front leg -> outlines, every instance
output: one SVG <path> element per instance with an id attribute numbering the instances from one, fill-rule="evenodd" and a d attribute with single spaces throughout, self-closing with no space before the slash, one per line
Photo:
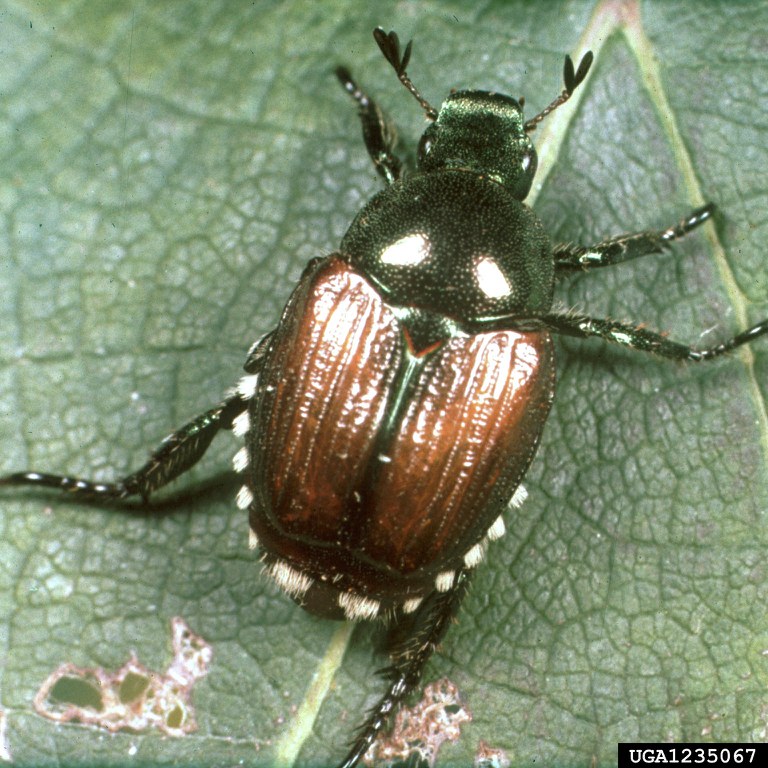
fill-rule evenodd
<path id="1" fill-rule="evenodd" d="M 676 224 L 662 230 L 650 230 L 637 233 L 625 234 L 606 239 L 589 247 L 564 244 L 556 246 L 553 252 L 557 277 L 572 272 L 613 265 L 649 254 L 660 253 L 674 240 L 681 238 L 711 218 L 716 207 L 712 202 L 704 206 L 693 211 Z"/>
<path id="2" fill-rule="evenodd" d="M 394 124 L 378 106 L 358 85 L 354 80 L 349 70 L 344 67 L 338 67 L 334 72 L 345 89 L 358 104 L 358 111 L 361 122 L 364 141 L 369 154 L 375 165 L 377 171 L 389 185 L 401 178 L 402 161 L 393 153 L 397 140 L 397 133 Z"/>

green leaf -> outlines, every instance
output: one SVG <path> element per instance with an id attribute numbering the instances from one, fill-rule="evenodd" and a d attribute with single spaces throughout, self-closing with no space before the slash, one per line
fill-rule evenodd
<path id="1" fill-rule="evenodd" d="M 306 260 L 333 251 L 358 208 L 379 186 L 362 144 L 355 110 L 330 73 L 344 61 L 398 121 L 403 145 L 411 154 L 424 120 L 379 54 L 369 34 L 377 23 L 415 40 L 409 74 L 434 104 L 453 87 L 481 87 L 525 96 L 528 115 L 545 106 L 561 87 L 562 55 L 594 47 L 597 63 L 576 100 L 533 136 L 547 161 L 534 204 L 554 239 L 591 243 L 608 234 L 669 225 L 705 199 L 721 206 L 714 228 L 699 230 L 666 254 L 562 282 L 558 300 L 600 316 L 641 321 L 688 342 L 708 344 L 768 315 L 766 284 L 768 128 L 768 13 L 755 4 L 695 3 L 618 4 L 497 2 L 331 3 L 187 1 L 182 3 L 8 3 L 1 19 L 0 226 L 0 470 L 47 469 L 109 480 L 136 466 L 169 430 L 217 402 L 238 377 L 247 346 L 272 327 Z M 760 740 L 768 728 L 767 528 L 766 343 L 708 366 L 678 365 L 571 339 L 560 343 L 558 397 L 526 485 L 531 496 L 480 569 L 459 621 L 428 669 L 428 680 L 447 675 L 458 687 L 475 720 L 441 754 L 439 765 L 469 765 L 481 740 L 507 751 L 513 765 L 612 765 L 618 740 Z M 260 577 L 257 557 L 247 549 L 247 519 L 231 502 L 238 485 L 228 467 L 237 442 L 225 434 L 202 463 L 159 502 L 159 515 L 120 513 L 42 493 L 4 489 L 0 504 L 0 703 L 15 764 L 264 765 L 296 752 L 298 766 L 327 765 L 340 758 L 363 709 L 379 695 L 377 627 L 361 627 L 352 634 L 307 615 Z M 135 652 L 144 666 L 163 671 L 170 660 L 169 620 L 179 615 L 214 648 L 212 670 L 192 691 L 199 731 L 182 739 L 56 724 L 33 713 L 32 700 L 47 676 L 65 662 L 115 671 Z"/>

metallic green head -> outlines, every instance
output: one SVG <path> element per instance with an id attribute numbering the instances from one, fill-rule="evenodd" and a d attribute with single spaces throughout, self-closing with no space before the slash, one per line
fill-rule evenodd
<path id="1" fill-rule="evenodd" d="M 537 154 L 526 132 L 521 106 L 515 99 L 498 93 L 470 90 L 463 90 L 452 93 L 443 104 L 433 123 L 426 129 L 419 144 L 418 169 L 425 172 L 443 169 L 463 169 L 486 176 L 500 183 L 517 199 L 523 200 L 529 192 L 537 167 Z"/>

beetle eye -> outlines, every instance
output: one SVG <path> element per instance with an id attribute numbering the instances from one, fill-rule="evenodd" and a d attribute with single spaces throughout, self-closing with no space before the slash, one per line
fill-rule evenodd
<path id="1" fill-rule="evenodd" d="M 431 150 L 432 146 L 432 138 L 424 134 L 420 140 L 418 147 L 418 161 L 420 162 L 428 155 Z"/>
<path id="2" fill-rule="evenodd" d="M 527 151 L 522 158 L 521 165 L 523 172 L 527 172 L 531 166 L 531 154 Z"/>

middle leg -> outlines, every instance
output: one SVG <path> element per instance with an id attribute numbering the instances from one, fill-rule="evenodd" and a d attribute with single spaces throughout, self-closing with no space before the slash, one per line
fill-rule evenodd
<path id="1" fill-rule="evenodd" d="M 641 326 L 573 313 L 574 314 L 549 314 L 538 319 L 551 332 L 582 338 L 597 337 L 633 350 L 652 353 L 669 359 L 699 362 L 711 360 L 740 346 L 749 343 L 768 332 L 768 319 L 763 321 L 719 344 L 703 349 L 697 350 L 686 344 L 674 341 L 657 332 L 651 331 Z"/>
<path id="2" fill-rule="evenodd" d="M 674 240 L 681 238 L 711 218 L 716 207 L 712 202 L 693 211 L 676 224 L 662 230 L 650 230 L 637 233 L 625 234 L 606 239 L 592 246 L 579 246 L 568 244 L 562 244 L 555 247 L 553 252 L 557 277 L 576 271 L 584 271 L 598 267 L 610 266 L 642 256 L 654 253 L 660 253 Z"/>

